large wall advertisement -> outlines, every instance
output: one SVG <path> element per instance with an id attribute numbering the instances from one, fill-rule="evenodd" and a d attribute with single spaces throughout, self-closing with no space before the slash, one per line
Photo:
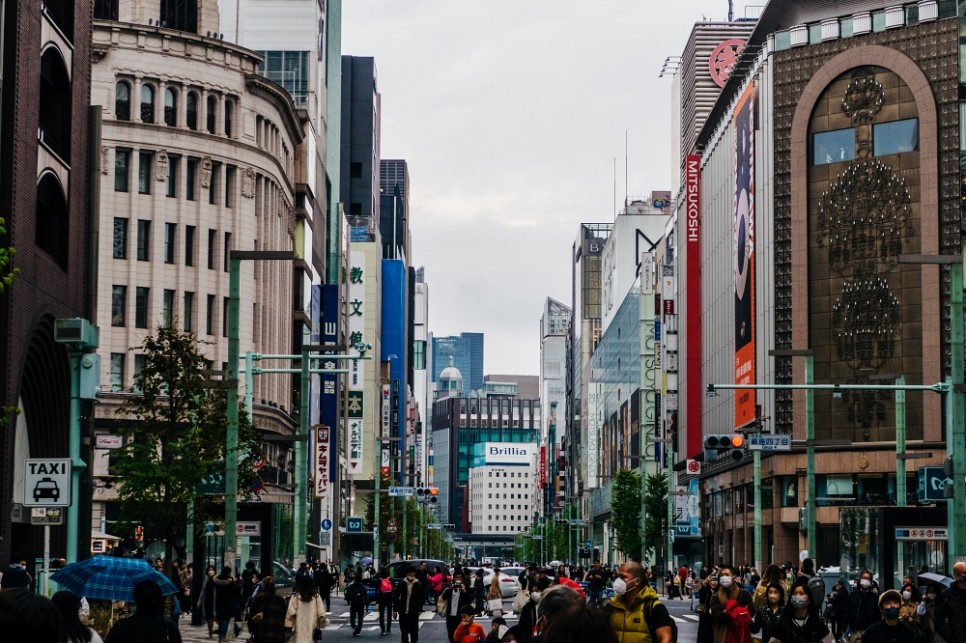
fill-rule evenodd
<path id="1" fill-rule="evenodd" d="M 754 215 L 755 209 L 754 186 L 754 169 L 755 123 L 757 115 L 756 90 L 754 83 L 750 83 L 736 105 L 733 115 L 733 124 L 735 135 L 734 160 L 734 231 L 733 263 L 735 298 L 734 330 L 735 346 L 734 383 L 745 385 L 756 384 L 755 314 L 755 292 Z M 755 420 L 756 396 L 754 389 L 739 389 L 735 395 L 735 428 L 742 427 Z"/>

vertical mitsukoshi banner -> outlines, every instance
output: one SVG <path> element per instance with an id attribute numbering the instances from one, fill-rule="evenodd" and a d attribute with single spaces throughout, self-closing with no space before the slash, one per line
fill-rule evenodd
<path id="1" fill-rule="evenodd" d="M 685 162 L 686 273 L 686 326 L 685 330 L 687 375 L 685 396 L 687 413 L 686 430 L 686 452 L 689 457 L 702 450 L 702 401 L 705 393 L 702 383 L 701 266 L 701 204 L 700 199 L 701 155 L 687 155 Z"/>
<path id="2" fill-rule="evenodd" d="M 734 333 L 735 347 L 734 380 L 736 384 L 756 384 L 755 311 L 754 200 L 754 157 L 756 109 L 756 95 L 754 82 L 749 84 L 736 105 L 733 115 L 733 127 L 735 135 L 734 158 L 734 231 L 733 264 L 735 299 Z M 754 389 L 738 389 L 735 395 L 735 428 L 742 427 L 754 420 L 756 415 L 756 395 Z"/>

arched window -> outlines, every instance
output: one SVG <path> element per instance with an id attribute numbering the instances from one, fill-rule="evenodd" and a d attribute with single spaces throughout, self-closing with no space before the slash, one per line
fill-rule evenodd
<path id="1" fill-rule="evenodd" d="M 64 60 L 57 47 L 48 47 L 42 57 L 41 66 L 40 105 L 39 123 L 43 142 L 62 159 L 69 162 L 71 137 L 71 83 Z"/>
<path id="2" fill-rule="evenodd" d="M 197 118 L 198 100 L 198 95 L 194 92 L 189 92 L 186 97 L 186 123 L 188 127 L 193 130 L 196 130 L 198 126 Z"/>
<path id="3" fill-rule="evenodd" d="M 141 120 L 146 123 L 154 123 L 154 104 L 155 94 L 153 86 L 149 84 L 144 84 L 141 89 L 141 105 L 140 109 L 141 113 Z"/>
<path id="4" fill-rule="evenodd" d="M 47 171 L 41 177 L 37 187 L 35 226 L 35 243 L 37 247 L 52 257 L 62 269 L 66 270 L 68 257 L 69 214 L 65 194 L 61 183 L 53 172 Z"/>
<path id="5" fill-rule="evenodd" d="M 214 134 L 215 132 L 215 127 L 217 104 L 217 99 L 213 96 L 209 96 L 207 100 L 207 132 Z"/>
<path id="6" fill-rule="evenodd" d="M 167 88 L 165 91 L 164 120 L 165 124 L 171 126 L 175 126 L 177 121 L 177 96 L 175 90 L 171 88 Z"/>
<path id="7" fill-rule="evenodd" d="M 226 99 L 225 104 L 225 135 L 230 138 L 232 136 L 233 114 L 233 102 Z"/>
<path id="8" fill-rule="evenodd" d="M 130 120 L 130 84 L 124 81 L 117 82 L 115 98 L 115 115 L 118 120 Z"/>

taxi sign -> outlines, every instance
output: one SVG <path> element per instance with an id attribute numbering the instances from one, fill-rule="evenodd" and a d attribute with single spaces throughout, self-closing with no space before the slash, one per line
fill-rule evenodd
<path id="1" fill-rule="evenodd" d="M 69 457 L 60 459 L 26 459 L 24 466 L 24 506 L 31 507 L 65 507 L 70 506 L 71 494 L 71 466 Z"/>

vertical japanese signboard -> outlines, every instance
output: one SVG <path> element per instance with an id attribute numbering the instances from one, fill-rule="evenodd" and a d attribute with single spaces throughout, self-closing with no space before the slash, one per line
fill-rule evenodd
<path id="1" fill-rule="evenodd" d="M 685 163 L 686 287 L 687 320 L 685 329 L 687 340 L 686 360 L 687 366 L 687 424 L 686 453 L 692 455 L 702 450 L 702 403 L 704 396 L 702 385 L 701 262 L 701 204 L 700 199 L 701 155 L 687 155 Z"/>
<path id="2" fill-rule="evenodd" d="M 338 375 L 327 375 L 323 374 L 321 378 L 321 410 L 320 415 L 321 423 L 333 429 L 328 432 L 330 453 L 336 453 L 338 432 L 335 428 L 339 426 L 339 396 Z M 339 306 L 338 285 L 322 285 L 321 339 L 322 343 L 329 346 L 337 346 L 339 341 Z M 336 359 L 322 361 L 323 368 L 336 370 L 340 365 Z M 329 467 L 329 482 L 334 484 L 336 467 Z M 339 351 L 325 351 L 331 354 Z"/>
<path id="3" fill-rule="evenodd" d="M 364 389 L 364 374 L 365 362 L 361 360 L 349 360 L 348 400 L 346 412 L 348 427 L 347 461 L 349 475 L 362 474 L 364 470 L 364 428 L 365 414 Z M 350 260 L 348 294 L 348 307 L 347 311 L 350 352 L 356 350 L 351 347 L 366 342 L 365 333 L 366 290 L 365 253 L 360 250 L 350 250 Z"/>
<path id="4" fill-rule="evenodd" d="M 315 428 L 315 498 L 323 498 L 327 495 L 329 479 L 329 458 L 330 456 L 329 431 L 328 427 L 318 424 Z"/>

